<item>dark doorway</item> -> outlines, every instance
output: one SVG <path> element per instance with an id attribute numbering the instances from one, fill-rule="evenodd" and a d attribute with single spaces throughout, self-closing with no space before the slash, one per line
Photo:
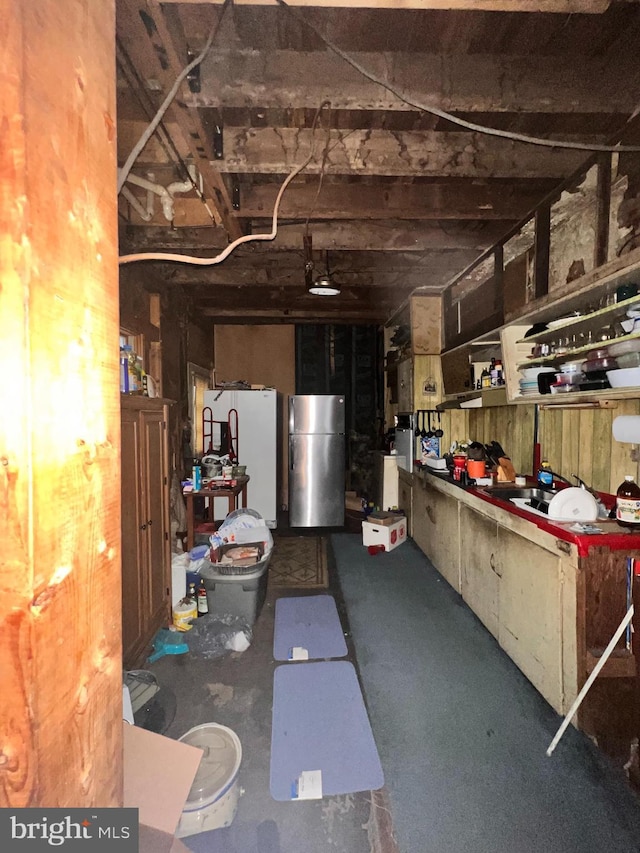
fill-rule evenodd
<path id="1" fill-rule="evenodd" d="M 359 495 L 367 496 L 373 493 L 374 454 L 382 445 L 384 395 L 382 380 L 382 334 L 379 327 L 318 324 L 296 326 L 296 394 L 340 394 L 345 396 L 346 402 L 347 465 L 346 488 L 357 491 Z"/>

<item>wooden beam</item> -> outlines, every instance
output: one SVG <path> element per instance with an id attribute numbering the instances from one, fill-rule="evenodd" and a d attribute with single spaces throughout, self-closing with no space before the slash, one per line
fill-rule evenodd
<path id="1" fill-rule="evenodd" d="M 582 55 L 578 59 L 569 51 L 562 55 L 492 55 L 488 53 L 442 55 L 390 51 L 384 53 L 352 52 L 353 59 L 373 75 L 405 93 L 409 100 L 451 112 L 488 113 L 582 113 L 587 106 L 592 113 L 633 112 L 635 105 L 633 94 L 640 84 L 640 61 L 623 53 L 605 58 Z M 413 111 L 417 109 L 363 75 L 330 51 L 255 50 L 220 47 L 209 54 L 202 64 L 200 93 L 187 93 L 184 101 L 191 106 L 219 108 L 253 106 L 256 110 L 302 108 L 314 111 L 326 98 L 332 103 L 323 122 L 331 122 L 331 115 L 340 110 Z M 619 86 L 620 77 L 629 78 L 629 86 Z"/>
<path id="2" fill-rule="evenodd" d="M 414 222 L 422 220 L 448 221 L 453 220 L 521 220 L 557 185 L 557 180 L 520 181 L 516 187 L 497 181 L 463 183 L 445 180 L 431 183 L 408 183 L 399 182 L 377 185 L 354 183 L 337 185 L 324 182 L 316 202 L 317 185 L 292 182 L 283 194 L 279 214 L 280 222 L 295 219 L 305 221 L 313 204 L 313 220 L 408 220 Z M 239 214 L 246 218 L 263 220 L 265 227 L 254 229 L 268 231 L 279 184 L 241 186 Z M 174 226 L 212 225 L 200 201 L 194 198 L 176 197 Z M 161 212 L 157 212 L 150 225 L 167 225 Z M 132 222 L 142 223 L 131 211 Z"/>
<path id="3" fill-rule="evenodd" d="M 373 221 L 364 223 L 356 221 L 314 222 L 310 226 L 316 251 L 332 250 L 341 251 L 346 250 L 392 252 L 422 252 L 428 250 L 459 249 L 463 248 L 481 250 L 487 248 L 498 240 L 512 223 L 508 221 L 471 224 L 451 222 L 444 228 L 434 223 L 403 220 L 390 220 L 384 223 Z M 127 252 L 151 250 L 176 250 L 193 251 L 222 250 L 227 246 L 228 238 L 225 229 L 210 226 L 173 228 L 166 226 L 135 225 L 129 228 L 121 240 L 127 247 Z M 301 223 L 281 223 L 274 241 L 251 244 L 254 255 L 264 255 L 274 251 L 298 250 L 302 247 L 305 225 Z M 254 227 L 254 232 L 260 231 L 260 227 Z"/>
<path id="4" fill-rule="evenodd" d="M 224 127 L 224 158 L 215 162 L 220 173 L 285 175 L 301 164 L 315 149 L 315 157 L 305 168 L 305 175 L 342 175 L 467 178 L 555 178 L 559 180 L 575 170 L 585 158 L 585 152 L 524 145 L 478 133 L 423 131 L 403 132 L 379 130 L 331 131 L 327 157 L 323 156 L 325 141 L 318 136 L 314 139 L 312 130 L 295 128 L 242 128 Z M 122 129 L 123 139 L 138 139 L 145 124 L 128 121 Z"/>
<path id="5" fill-rule="evenodd" d="M 597 164 L 596 213 L 596 237 L 594 251 L 594 266 L 598 267 L 607 262 L 609 249 L 610 218 L 612 175 L 612 153 L 602 153 L 598 155 Z"/>
<path id="6" fill-rule="evenodd" d="M 119 328 L 116 201 L 114 4 L 80 0 L 41 0 L 37 4 L 0 0 L 0 116 L 0 311 L 4 325 L 0 346 L 5 414 L 0 419 L 0 503 L 3 528 L 0 562 L 0 665 L 2 692 L 0 707 L 0 807 L 116 807 L 122 804 L 122 698 L 120 527 L 120 436 L 117 340 Z"/>
<path id="7" fill-rule="evenodd" d="M 536 211 L 535 216 L 534 268 L 534 298 L 537 299 L 546 295 L 549 290 L 549 270 L 550 248 L 551 218 L 551 210 L 549 205 L 544 205 Z"/>
<path id="8" fill-rule="evenodd" d="M 288 5 L 296 7 L 310 7 L 360 9 L 373 8 L 430 10 L 457 10 L 503 12 L 537 12 L 571 14 L 575 13 L 588 14 L 601 14 L 608 8 L 610 0 L 287 0 Z M 167 5 L 178 3 L 186 5 L 220 5 L 224 0 L 161 0 Z M 272 5 L 275 0 L 234 0 L 236 5 Z"/>
<path id="9" fill-rule="evenodd" d="M 277 322 L 314 323 L 325 322 L 335 324 L 361 325 L 380 324 L 385 320 L 387 314 L 384 308 L 365 311 L 359 308 L 345 312 L 340 304 L 329 307 L 327 300 L 331 297 L 314 297 L 319 301 L 316 309 L 299 310 L 287 308 L 262 309 L 258 310 L 205 308 L 201 310 L 202 315 L 215 318 L 216 323 L 272 323 Z M 321 305 L 320 300 L 325 300 Z"/>
<path id="10" fill-rule="evenodd" d="M 138 77 L 149 86 L 160 87 L 165 95 L 170 90 L 179 74 L 190 61 L 185 45 L 176 48 L 165 22 L 162 11 L 155 3 L 147 3 L 142 0 L 121 0 L 118 6 L 117 28 L 119 40 L 135 68 Z M 218 216 L 227 230 L 231 239 L 241 236 L 242 230 L 238 221 L 232 214 L 232 205 L 228 190 L 217 169 L 213 168 L 214 153 L 211 147 L 208 133 L 197 111 L 185 109 L 178 94 L 167 110 L 167 118 L 178 127 L 169 133 L 173 139 L 178 135 L 187 148 L 205 183 L 207 197 L 214 215 Z M 131 150 L 142 134 L 143 127 L 137 126 L 135 132 L 140 131 L 134 141 L 128 140 Z M 119 125 L 118 134 L 120 138 L 122 129 Z"/>

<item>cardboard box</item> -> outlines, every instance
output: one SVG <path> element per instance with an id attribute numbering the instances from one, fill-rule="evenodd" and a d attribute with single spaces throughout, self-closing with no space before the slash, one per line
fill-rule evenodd
<path id="1" fill-rule="evenodd" d="M 201 750 L 182 742 L 165 737 L 124 722 L 124 776 L 123 807 L 139 808 L 139 853 L 190 853 L 185 845 L 174 836 L 203 754 Z"/>
<path id="2" fill-rule="evenodd" d="M 369 521 L 362 521 L 363 543 L 364 546 L 376 545 L 383 546 L 386 551 L 390 551 L 397 547 L 406 540 L 407 532 L 406 518 L 402 516 L 395 522 L 387 525 Z"/>
<path id="3" fill-rule="evenodd" d="M 404 512 L 398 511 L 399 512 L 387 511 L 377 511 L 369 514 L 367 518 L 368 522 L 378 525 L 389 526 L 394 524 L 400 519 L 404 518 Z"/>
<path id="4" fill-rule="evenodd" d="M 357 511 L 362 511 L 362 498 L 358 496 L 355 491 L 345 491 L 345 509 Z"/>

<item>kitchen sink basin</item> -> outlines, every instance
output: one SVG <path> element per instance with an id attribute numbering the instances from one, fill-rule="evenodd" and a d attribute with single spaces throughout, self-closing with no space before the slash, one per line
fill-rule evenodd
<path id="1" fill-rule="evenodd" d="M 491 487 L 485 487 L 485 491 L 493 497 L 509 501 L 515 498 L 530 501 L 539 501 L 548 503 L 556 493 L 555 491 L 542 489 L 534 487 L 493 486 Z"/>

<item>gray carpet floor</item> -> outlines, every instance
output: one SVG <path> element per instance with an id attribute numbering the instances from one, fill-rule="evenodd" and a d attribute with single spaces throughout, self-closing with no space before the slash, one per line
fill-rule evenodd
<path id="1" fill-rule="evenodd" d="M 624 853 L 640 850 L 640 802 L 623 777 L 582 734 L 570 727 L 551 758 L 544 753 L 562 720 L 529 683 L 464 603 L 410 540 L 390 553 L 369 556 L 357 534 L 334 534 L 331 539 L 367 704 L 391 799 L 395 834 L 401 853 Z"/>

